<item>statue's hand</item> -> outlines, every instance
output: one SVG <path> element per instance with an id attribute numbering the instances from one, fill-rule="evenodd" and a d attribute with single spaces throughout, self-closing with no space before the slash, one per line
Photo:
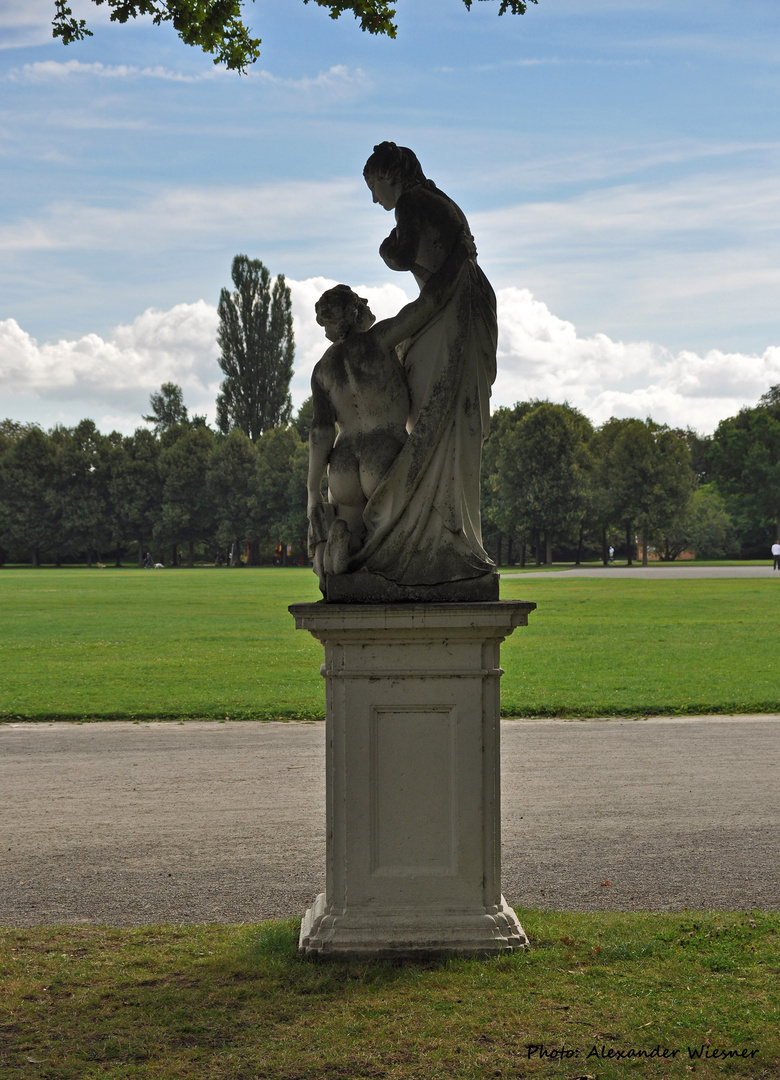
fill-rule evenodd
<path id="1" fill-rule="evenodd" d="M 307 510 L 309 522 L 308 542 L 311 549 L 317 544 L 327 541 L 330 527 L 336 516 L 336 508 L 332 505 L 319 500 L 319 501 L 309 503 Z"/>

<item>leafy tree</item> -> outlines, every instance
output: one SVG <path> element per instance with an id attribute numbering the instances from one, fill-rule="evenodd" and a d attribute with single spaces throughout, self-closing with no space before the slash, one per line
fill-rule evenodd
<path id="1" fill-rule="evenodd" d="M 676 560 L 684 551 L 693 551 L 698 559 L 720 559 L 738 554 L 739 547 L 733 522 L 714 484 L 706 484 L 696 489 L 686 507 L 669 521 L 652 537 L 662 560 L 667 561 Z"/>
<path id="2" fill-rule="evenodd" d="M 518 540 L 521 545 L 521 561 L 524 565 L 525 545 L 530 536 L 526 522 L 518 518 L 515 505 L 502 499 L 499 481 L 499 461 L 502 437 L 532 406 L 530 402 L 516 404 L 513 408 L 500 407 L 493 412 L 490 423 L 490 434 L 482 449 L 481 472 L 481 508 L 483 540 L 498 564 L 502 566 L 504 554 L 507 562 L 511 562 L 514 554 L 514 545 Z M 505 538 L 507 543 L 505 552 L 503 544 Z"/>
<path id="3" fill-rule="evenodd" d="M 58 521 L 58 552 L 67 551 L 74 557 L 85 556 L 88 566 L 100 557 L 117 537 L 113 529 L 113 509 L 110 496 L 110 479 L 113 451 L 122 438 L 118 435 L 106 436 L 100 432 L 93 421 L 86 419 L 71 429 L 58 427 L 53 430 L 50 437 L 56 449 L 54 493 L 52 499 Z"/>
<path id="4" fill-rule="evenodd" d="M 162 383 L 160 392 L 153 392 L 150 396 L 150 414 L 141 416 L 143 420 L 154 425 L 153 430 L 155 435 L 159 436 L 173 426 L 188 422 L 188 412 L 183 403 L 183 392 L 181 387 L 171 382 Z"/>
<path id="5" fill-rule="evenodd" d="M 286 563 L 286 544 L 297 545 L 304 551 L 308 525 L 306 510 L 307 500 L 308 448 L 299 438 L 294 426 L 274 428 L 265 433 L 258 445 L 258 498 L 262 516 L 262 538 L 282 545 L 282 562 Z"/>
<path id="6" fill-rule="evenodd" d="M 780 540 L 780 404 L 778 388 L 773 387 L 762 399 L 758 407 L 742 409 L 737 416 L 721 421 L 713 436 L 710 448 L 710 466 L 713 478 L 739 528 L 744 544 L 757 549 L 775 537 Z"/>
<path id="7" fill-rule="evenodd" d="M 194 544 L 211 537 L 213 522 L 213 504 L 204 481 L 214 444 L 214 435 L 206 425 L 180 425 L 168 430 L 163 438 L 159 467 L 163 479 L 162 506 L 155 533 L 157 539 L 172 544 L 172 565 L 179 565 L 178 544 L 185 541 L 188 545 L 188 565 L 194 565 Z"/>
<path id="8" fill-rule="evenodd" d="M 214 55 L 214 63 L 224 63 L 228 68 L 242 72 L 258 58 L 261 39 L 252 37 L 242 18 L 242 0 L 92 0 L 98 7 L 106 2 L 111 11 L 111 20 L 122 23 L 141 15 L 150 15 L 155 24 L 170 22 L 185 44 L 201 47 L 203 51 Z M 364 31 L 377 35 L 396 36 L 395 11 L 390 5 L 391 0 L 312 0 L 319 6 L 329 10 L 331 18 L 336 19 L 343 13 L 352 12 Z M 92 35 L 84 19 L 75 18 L 67 0 L 54 0 L 53 36 L 61 38 L 65 45 Z M 538 0 L 500 0 L 499 15 L 509 12 L 519 14 L 525 13 L 528 4 Z M 469 10 L 473 0 L 462 0 Z"/>
<path id="9" fill-rule="evenodd" d="M 236 550 L 241 550 L 242 541 L 250 541 L 250 564 L 258 561 L 258 541 L 261 532 L 257 469 L 258 465 L 258 454 L 256 445 L 238 428 L 233 428 L 226 438 L 218 440 L 209 461 L 207 483 L 215 514 L 215 537 L 221 549 L 229 549 L 235 544 Z"/>
<path id="10" fill-rule="evenodd" d="M 313 419 L 313 398 L 310 394 L 304 401 L 293 419 L 293 423 L 300 439 L 307 444 Z"/>
<path id="11" fill-rule="evenodd" d="M 686 533 L 686 548 L 694 551 L 698 559 L 719 559 L 732 557 L 738 553 L 739 547 L 733 522 L 726 508 L 724 500 L 714 484 L 706 484 L 698 488 L 693 494 L 689 508 L 685 517 Z"/>
<path id="12" fill-rule="evenodd" d="M 139 428 L 133 435 L 124 438 L 113 468 L 110 483 L 117 535 L 135 539 L 138 545 L 138 566 L 143 566 L 145 547 L 150 541 L 159 518 L 162 501 L 162 480 L 159 470 L 160 443 L 148 429 Z"/>
<path id="13" fill-rule="evenodd" d="M 692 467 L 690 446 L 685 432 L 659 425 L 648 419 L 646 423 L 653 440 L 653 449 L 650 474 L 651 487 L 645 492 L 643 510 L 638 520 L 643 532 L 643 564 L 647 564 L 650 538 L 656 530 L 663 535 L 676 520 L 687 512 L 695 485 L 695 478 Z M 665 559 L 677 558 L 670 551 L 664 550 L 659 556 Z"/>
<path id="14" fill-rule="evenodd" d="M 547 401 L 537 401 L 517 409 L 515 422 L 507 416 L 500 436 L 494 487 L 495 496 L 504 509 L 495 516 L 514 529 L 533 529 L 545 535 L 546 564 L 552 564 L 552 541 L 554 535 L 569 534 L 580 525 L 584 513 L 589 459 L 586 445 L 593 431 L 590 423 L 582 413 L 567 404 L 560 405 Z"/>
<path id="15" fill-rule="evenodd" d="M 664 530 L 685 507 L 692 493 L 694 482 L 690 450 L 684 433 L 674 431 L 665 426 L 633 418 L 621 420 L 613 417 L 603 425 L 594 444 L 597 484 L 602 494 L 602 509 L 606 524 L 621 524 L 625 529 L 628 564 L 633 562 L 635 529 L 641 530 L 643 538 L 643 564 L 647 562 L 650 537 L 655 532 Z"/>
<path id="16" fill-rule="evenodd" d="M 57 543 L 59 526 L 55 504 L 55 470 L 56 450 L 51 438 L 35 425 L 9 436 L 5 435 L 5 449 L 0 458 L 0 532 L 4 548 L 17 547 L 29 551 L 33 567 L 40 566 L 42 550 L 51 550 Z"/>
<path id="17" fill-rule="evenodd" d="M 636 418 L 619 419 L 612 417 L 599 429 L 596 440 L 595 453 L 597 464 L 597 485 L 601 495 L 601 508 L 604 524 L 619 524 L 624 528 L 628 565 L 632 564 L 635 550 L 634 539 L 634 525 L 642 510 L 641 496 L 647 485 L 646 465 L 652 453 L 650 434 L 645 424 Z"/>
<path id="18" fill-rule="evenodd" d="M 218 341 L 221 348 L 219 363 L 225 375 L 217 400 L 217 419 L 219 430 L 226 434 L 233 426 L 239 427 L 254 443 L 269 428 L 288 423 L 292 410 L 289 386 L 293 371 L 294 345 L 290 291 L 282 274 L 278 276 L 271 287 L 269 270 L 261 262 L 238 254 L 231 265 L 235 292 L 222 288 L 218 309 L 219 320 Z"/>

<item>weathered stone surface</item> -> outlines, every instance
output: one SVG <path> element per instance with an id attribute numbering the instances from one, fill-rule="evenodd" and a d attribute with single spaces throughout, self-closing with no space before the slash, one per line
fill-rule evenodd
<path id="1" fill-rule="evenodd" d="M 391 269 L 412 272 L 420 288 L 419 297 L 393 318 L 376 325 L 365 301 L 343 285 L 328 291 L 317 304 L 317 316 L 332 344 L 315 368 L 312 379 L 313 417 L 310 438 L 309 500 L 310 550 L 325 599 L 358 601 L 357 587 L 374 585 L 371 578 L 358 576 L 355 588 L 329 587 L 328 578 L 367 572 L 403 588 L 433 588 L 436 600 L 482 598 L 482 588 L 441 591 L 440 585 L 482 580 L 495 569 L 482 544 L 479 500 L 481 447 L 488 433 L 490 389 L 496 375 L 497 323 L 495 293 L 477 264 L 474 243 L 463 211 L 424 175 L 415 155 L 406 148 L 383 142 L 368 161 L 364 174 L 376 202 L 396 214 L 396 226 L 381 246 L 380 255 Z M 327 505 L 321 500 L 320 483 L 327 468 L 329 489 Z M 385 594 L 373 586 L 364 601 L 374 602 Z"/>
<path id="2" fill-rule="evenodd" d="M 535 604 L 520 602 L 358 605 L 321 603 L 291 605 L 298 629 L 307 629 L 324 644 L 327 706 L 326 794 L 327 842 L 326 889 L 303 919 L 300 951 L 313 956 L 402 956 L 446 952 L 468 955 L 486 955 L 525 947 L 528 941 L 513 911 L 505 904 L 500 885 L 499 643 L 518 626 L 525 625 Z"/>
<path id="3" fill-rule="evenodd" d="M 495 572 L 489 572 L 481 577 L 447 582 L 436 585 L 400 585 L 378 574 L 373 574 L 366 570 L 361 570 L 353 574 L 326 575 L 326 601 L 333 603 L 451 603 L 497 601 L 499 597 L 499 575 Z"/>

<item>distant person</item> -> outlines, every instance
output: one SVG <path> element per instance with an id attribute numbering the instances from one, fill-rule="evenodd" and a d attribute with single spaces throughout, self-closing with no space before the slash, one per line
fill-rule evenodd
<path id="1" fill-rule="evenodd" d="M 144 568 L 152 568 L 153 564 L 151 554 L 150 552 L 147 552 L 143 565 Z"/>
<path id="2" fill-rule="evenodd" d="M 615 550 L 613 546 L 609 546 L 609 560 L 611 563 L 614 559 L 614 550 Z"/>
<path id="3" fill-rule="evenodd" d="M 773 564 L 773 570 L 780 570 L 780 541 L 775 541 L 772 546 Z"/>

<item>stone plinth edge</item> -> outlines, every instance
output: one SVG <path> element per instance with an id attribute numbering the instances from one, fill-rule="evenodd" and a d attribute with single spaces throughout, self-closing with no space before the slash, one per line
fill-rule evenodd
<path id="1" fill-rule="evenodd" d="M 515 600 L 468 603 L 407 603 L 369 604 L 306 602 L 289 605 L 288 609 L 295 619 L 296 629 L 307 629 L 316 636 L 329 631 L 345 632 L 349 631 L 380 630 L 385 633 L 430 630 L 455 632 L 459 630 L 469 632 L 475 629 L 493 631 L 488 636 L 511 633 L 514 628 L 528 625 L 528 615 L 537 607 L 535 603 Z"/>
<path id="2" fill-rule="evenodd" d="M 419 910 L 384 910 L 345 914 L 335 914 L 329 910 L 325 894 L 321 892 L 303 918 L 299 938 L 299 953 L 313 959 L 422 959 L 443 954 L 477 957 L 505 954 L 529 948 L 528 939 L 515 913 L 502 895 L 499 903 L 491 912 L 447 911 L 426 912 L 426 919 Z"/>

